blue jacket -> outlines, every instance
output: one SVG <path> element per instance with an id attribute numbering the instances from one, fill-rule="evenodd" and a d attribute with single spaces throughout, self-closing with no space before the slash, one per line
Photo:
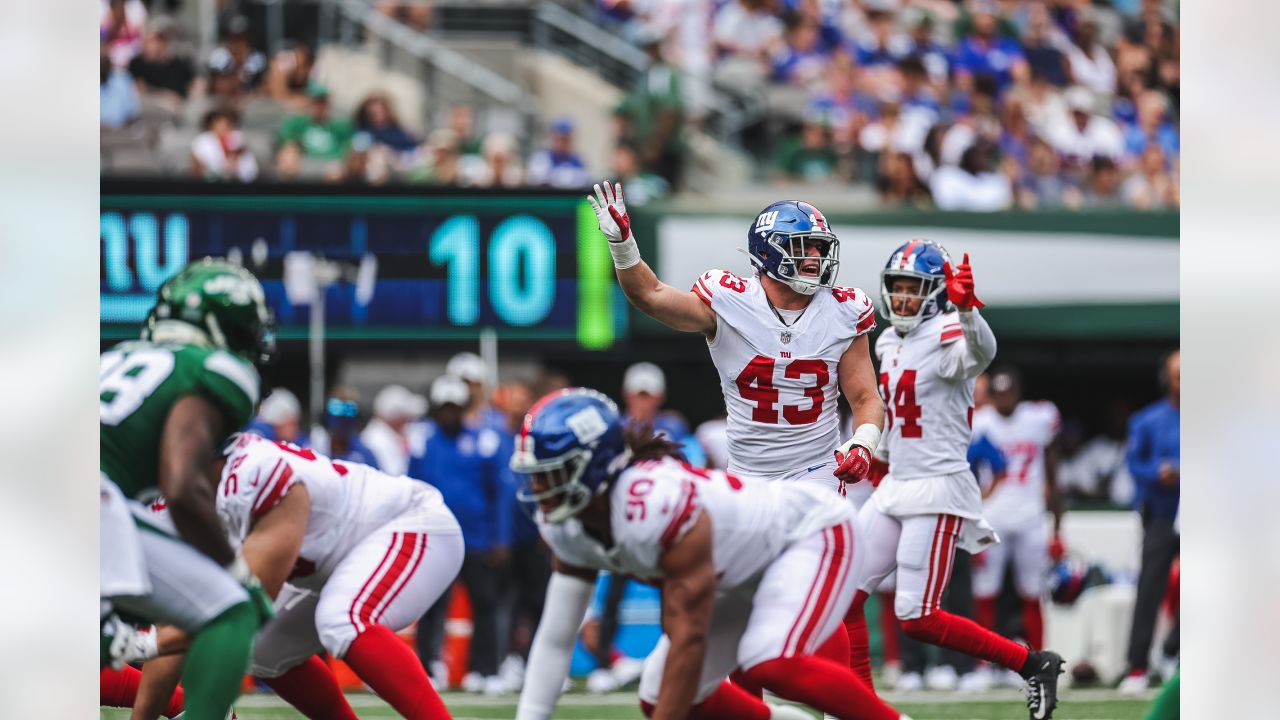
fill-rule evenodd
<path id="1" fill-rule="evenodd" d="M 1130 420 L 1129 437 L 1126 459 L 1129 471 L 1135 485 L 1135 507 L 1141 510 L 1147 503 L 1154 515 L 1172 518 L 1177 514 L 1180 492 L 1180 486 L 1164 487 L 1157 482 L 1160 466 L 1165 463 L 1170 463 L 1176 468 L 1180 466 L 1180 411 L 1166 399 L 1157 402 L 1137 412 Z"/>
<path id="2" fill-rule="evenodd" d="M 411 457 L 408 472 L 409 476 L 433 485 L 441 492 L 447 505 L 457 519 L 462 529 L 467 552 L 486 551 L 497 546 L 510 546 L 512 529 L 510 496 L 513 492 L 502 451 L 504 444 L 502 436 L 492 429 L 466 427 L 455 437 L 446 436 L 432 423 L 428 428 L 424 448 Z"/>

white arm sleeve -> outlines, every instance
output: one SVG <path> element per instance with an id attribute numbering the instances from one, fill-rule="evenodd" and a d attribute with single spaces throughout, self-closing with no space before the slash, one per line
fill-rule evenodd
<path id="1" fill-rule="evenodd" d="M 545 608 L 530 649 L 525 679 L 516 714 L 516 720 L 550 720 L 567 676 L 577 634 L 592 596 L 593 584 L 583 579 L 555 571 L 551 576 L 546 593 Z"/>
<path id="2" fill-rule="evenodd" d="M 942 357 L 939 363 L 939 375 L 949 380 L 961 380 L 975 377 L 988 368 L 996 353 L 996 339 L 989 325 L 976 309 L 969 312 L 957 313 L 963 334 L 963 342 L 954 342 L 944 346 Z"/>

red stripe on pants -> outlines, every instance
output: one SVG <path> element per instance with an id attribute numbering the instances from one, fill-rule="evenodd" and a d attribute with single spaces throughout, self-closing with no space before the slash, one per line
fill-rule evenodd
<path id="1" fill-rule="evenodd" d="M 358 593 L 354 596 L 351 607 L 349 609 L 349 619 L 359 633 L 363 628 L 362 623 L 357 617 L 356 611 L 359 603 L 365 592 L 383 570 L 395 552 L 399 537 L 399 533 L 393 533 L 392 537 L 392 541 L 386 553 L 375 570 L 366 581 Z"/>

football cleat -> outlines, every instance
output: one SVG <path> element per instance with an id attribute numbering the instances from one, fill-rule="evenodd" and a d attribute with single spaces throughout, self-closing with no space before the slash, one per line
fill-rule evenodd
<path id="1" fill-rule="evenodd" d="M 1030 720 L 1047 720 L 1052 717 L 1057 704 L 1057 694 L 1058 676 L 1064 672 L 1064 659 L 1059 655 L 1051 651 L 1033 652 L 1028 665 L 1031 669 L 1031 674 L 1027 677 L 1026 690 L 1026 698 Z"/>
<path id="2" fill-rule="evenodd" d="M 1136 670 L 1129 673 L 1119 684 L 1118 689 L 1120 694 L 1129 696 L 1140 695 L 1147 691 L 1150 686 L 1149 678 L 1147 672 L 1143 670 Z"/>
<path id="3" fill-rule="evenodd" d="M 922 690 L 924 687 L 924 683 L 922 675 L 916 672 L 904 672 L 898 679 L 894 687 L 895 690 L 901 692 L 913 692 Z"/>
<path id="4" fill-rule="evenodd" d="M 925 675 L 925 683 L 928 689 L 939 691 L 952 691 L 956 689 L 958 684 L 958 675 L 954 667 L 947 665 L 940 665 L 929 669 Z"/>

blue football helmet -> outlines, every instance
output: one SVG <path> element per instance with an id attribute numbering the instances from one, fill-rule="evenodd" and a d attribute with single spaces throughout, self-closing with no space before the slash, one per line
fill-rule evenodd
<path id="1" fill-rule="evenodd" d="M 759 271 L 785 284 L 798 293 L 811 295 L 821 287 L 833 288 L 839 265 L 839 240 L 832 231 L 821 211 L 807 202 L 788 200 L 773 203 L 762 210 L 748 230 L 748 256 Z M 806 245 L 817 241 L 820 257 L 807 258 Z M 801 266 L 811 260 L 817 260 L 816 273 L 801 274 Z"/>
<path id="2" fill-rule="evenodd" d="M 905 334 L 927 319 L 948 312 L 951 306 L 946 291 L 944 264 L 950 262 L 950 256 L 942 246 L 930 240 L 914 239 L 895 249 L 881 273 L 881 296 L 884 315 L 896 329 Z M 893 298 L 905 296 L 891 292 L 893 279 L 900 277 L 919 278 L 921 283 L 918 293 L 904 295 L 911 298 L 919 298 L 923 301 L 915 315 L 899 315 L 893 311 Z"/>
<path id="3" fill-rule="evenodd" d="M 523 502 L 541 502 L 559 497 L 560 503 L 543 515 L 551 523 L 561 523 L 576 515 L 626 467 L 631 457 L 623 436 L 624 423 L 615 404 L 603 394 L 587 388 L 569 388 L 547 395 L 534 404 L 525 418 L 510 463 L 512 471 L 525 475 L 524 486 L 517 496 Z"/>

